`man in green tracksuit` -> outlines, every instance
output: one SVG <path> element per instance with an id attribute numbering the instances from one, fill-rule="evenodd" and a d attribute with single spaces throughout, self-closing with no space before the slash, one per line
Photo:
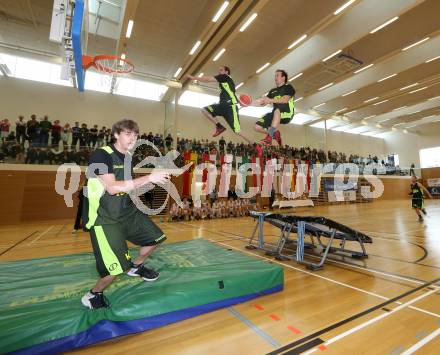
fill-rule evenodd
<path id="1" fill-rule="evenodd" d="M 86 218 L 86 228 L 90 230 L 91 240 L 96 261 L 96 265 L 100 278 L 92 289 L 83 296 L 81 300 L 83 305 L 91 309 L 101 308 L 110 306 L 103 294 L 104 289 L 110 285 L 117 276 L 125 272 L 130 276 L 139 277 L 146 281 L 154 281 L 159 277 L 159 273 L 144 266 L 143 262 L 154 250 L 158 244 L 162 243 L 166 238 L 161 229 L 136 207 L 129 195 L 130 191 L 150 183 L 164 183 L 169 177 L 168 173 L 159 172 L 137 178 L 132 180 L 132 166 L 128 167 L 131 175 L 127 178 L 124 173 L 124 160 L 129 151 L 136 143 L 139 131 L 138 125 L 132 120 L 123 120 L 114 124 L 112 128 L 112 135 L 116 141 L 113 145 L 102 147 L 98 149 L 91 155 L 88 170 L 87 195 L 88 199 L 88 212 Z M 127 245 L 127 240 L 140 246 L 139 256 L 132 261 Z"/>
<path id="2" fill-rule="evenodd" d="M 224 132 L 227 129 L 218 121 L 217 117 L 219 116 L 223 117 L 228 124 L 232 129 L 234 133 L 238 135 L 248 143 L 252 143 L 250 139 L 243 135 L 241 129 L 239 115 L 237 105 L 238 101 L 236 95 L 234 82 L 230 75 L 232 70 L 227 66 L 220 66 L 216 76 L 199 76 L 199 77 L 188 75 L 189 80 L 207 83 L 215 82 L 218 83 L 220 92 L 219 103 L 210 105 L 202 108 L 202 114 L 213 123 L 215 124 L 215 130 L 212 136 L 216 137 Z"/>

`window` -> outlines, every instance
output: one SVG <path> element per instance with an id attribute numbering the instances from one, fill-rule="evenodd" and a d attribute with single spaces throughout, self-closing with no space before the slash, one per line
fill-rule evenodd
<path id="1" fill-rule="evenodd" d="M 218 102 L 218 96 L 215 96 L 186 90 L 180 97 L 179 102 L 180 105 L 195 107 L 201 108 L 217 102 Z"/>
<path id="2" fill-rule="evenodd" d="M 143 81 L 125 78 L 118 78 L 115 88 L 114 93 L 118 95 L 128 96 L 157 101 L 160 101 L 162 97 L 168 89 L 167 85 L 162 85 L 154 83 Z"/>
<path id="3" fill-rule="evenodd" d="M 440 147 L 432 147 L 434 148 L 421 149 L 419 152 L 420 158 L 421 168 L 425 168 L 440 167 Z"/>

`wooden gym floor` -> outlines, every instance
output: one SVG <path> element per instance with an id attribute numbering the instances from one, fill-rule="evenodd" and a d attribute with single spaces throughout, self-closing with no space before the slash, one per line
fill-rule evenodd
<path id="1" fill-rule="evenodd" d="M 301 209 L 294 213 L 304 215 L 322 215 L 359 230 L 373 237 L 373 244 L 367 245 L 368 260 L 348 260 L 354 265 L 348 265 L 335 261 L 328 261 L 322 270 L 312 272 L 292 261 L 279 262 L 285 269 L 285 288 L 282 292 L 139 334 L 125 337 L 77 351 L 86 354 L 114 354 L 131 352 L 157 354 L 264 354 L 281 349 L 278 353 L 300 353 L 292 350 L 295 344 L 308 344 L 306 353 L 351 354 L 398 354 L 403 353 L 440 354 L 440 281 L 426 287 L 427 282 L 440 278 L 440 203 L 434 200 L 427 200 L 428 215 L 423 223 L 419 223 L 407 200 L 379 201 L 368 204 L 351 204 Z M 91 251 L 88 233 L 71 234 L 72 221 L 57 220 L 0 227 L 0 261 L 35 258 Z M 232 248 L 268 261 L 262 251 L 250 251 L 243 248 L 254 226 L 253 220 L 248 217 L 235 219 L 165 223 L 159 223 L 171 242 L 204 238 L 227 248 Z M 264 232 L 274 241 L 278 231 L 272 227 L 267 227 Z"/>

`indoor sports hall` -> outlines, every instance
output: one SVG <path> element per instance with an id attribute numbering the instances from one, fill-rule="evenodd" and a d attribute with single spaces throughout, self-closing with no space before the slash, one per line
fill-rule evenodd
<path id="1" fill-rule="evenodd" d="M 440 0 L 427 0 L 0 0 L 0 354 L 6 354 L 303 354 L 440 354 Z"/>

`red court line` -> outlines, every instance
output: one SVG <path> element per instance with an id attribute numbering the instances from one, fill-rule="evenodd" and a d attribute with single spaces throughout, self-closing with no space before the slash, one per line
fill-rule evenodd
<path id="1" fill-rule="evenodd" d="M 279 321 L 280 319 L 277 315 L 273 314 L 270 314 L 269 317 L 276 321 Z"/>
<path id="2" fill-rule="evenodd" d="M 262 311 L 260 310 L 264 310 L 264 309 L 261 305 L 257 304 L 254 305 L 254 306 L 256 309 Z"/>
<path id="3" fill-rule="evenodd" d="M 320 349 L 318 350 L 324 351 L 328 348 L 324 345 L 320 345 L 318 348 Z"/>
<path id="4" fill-rule="evenodd" d="M 292 326 L 288 326 L 287 328 L 291 331 L 296 334 L 300 334 L 301 332 L 300 330 Z"/>

